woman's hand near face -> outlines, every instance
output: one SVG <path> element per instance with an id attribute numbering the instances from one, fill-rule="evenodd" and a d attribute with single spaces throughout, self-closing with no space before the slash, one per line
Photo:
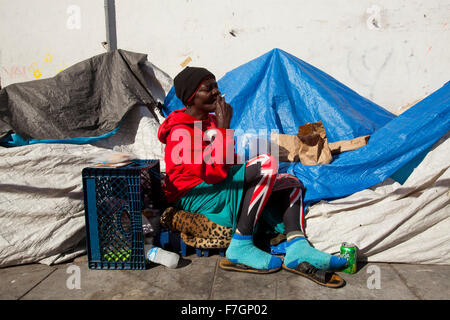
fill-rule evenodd
<path id="1" fill-rule="evenodd" d="M 217 119 L 218 127 L 219 128 L 223 128 L 227 129 L 229 128 L 233 113 L 233 110 L 231 106 L 225 102 L 225 98 L 219 94 L 216 99 L 217 100 L 213 103 L 216 105 L 215 114 Z"/>

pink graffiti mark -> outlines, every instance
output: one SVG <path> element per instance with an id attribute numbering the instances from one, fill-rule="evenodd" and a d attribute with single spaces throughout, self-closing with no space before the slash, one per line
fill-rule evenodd
<path id="1" fill-rule="evenodd" d="M 29 78 L 29 74 L 28 69 L 26 66 L 12 66 L 8 67 L 2 67 L 2 70 L 4 74 L 8 77 L 13 78 Z"/>

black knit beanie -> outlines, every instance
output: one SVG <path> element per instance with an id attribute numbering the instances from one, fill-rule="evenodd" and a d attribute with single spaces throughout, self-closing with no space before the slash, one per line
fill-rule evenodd
<path id="1" fill-rule="evenodd" d="M 198 67 L 185 67 L 174 79 L 174 84 L 176 96 L 186 105 L 187 101 L 194 93 L 204 78 L 215 77 L 211 72 L 204 68 Z"/>

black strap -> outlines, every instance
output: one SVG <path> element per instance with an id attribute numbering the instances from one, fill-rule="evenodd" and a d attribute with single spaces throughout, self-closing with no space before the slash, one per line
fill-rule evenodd
<path id="1" fill-rule="evenodd" d="M 313 266 L 307 262 L 302 262 L 295 268 L 299 271 L 303 273 L 310 274 L 311 274 L 315 273 L 318 269 Z"/>
<path id="2" fill-rule="evenodd" d="M 330 272 L 328 272 L 325 270 L 318 269 L 313 266 L 307 262 L 302 262 L 295 268 L 299 271 L 306 274 L 310 274 L 314 276 L 314 278 L 323 283 L 326 283 L 327 276 L 328 276 Z"/>
<path id="3" fill-rule="evenodd" d="M 326 278 L 328 274 L 328 272 L 324 270 L 318 270 L 315 274 L 315 278 L 322 283 L 327 283 Z"/>

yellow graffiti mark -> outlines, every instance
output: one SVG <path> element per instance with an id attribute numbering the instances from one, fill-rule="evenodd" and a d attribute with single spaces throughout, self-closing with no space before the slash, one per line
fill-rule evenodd
<path id="1" fill-rule="evenodd" d="M 33 74 L 34 78 L 37 79 L 41 78 L 43 75 L 40 69 L 45 69 L 44 67 L 40 68 L 38 62 L 34 61 L 35 62 L 32 62 L 28 68 L 28 71 Z M 45 63 L 50 63 L 54 62 L 53 60 L 53 56 L 50 52 L 46 52 L 43 60 L 44 60 Z M 58 73 L 62 71 L 68 67 L 65 63 L 59 63 L 58 68 L 57 66 Z"/>
<path id="2" fill-rule="evenodd" d="M 53 58 L 53 57 L 50 53 L 46 53 L 44 60 L 46 62 L 52 62 Z"/>
<path id="3" fill-rule="evenodd" d="M 184 68 L 184 67 L 188 65 L 192 60 L 190 56 L 189 56 L 179 65 Z"/>
<path id="4" fill-rule="evenodd" d="M 37 63 L 35 62 L 33 62 L 28 69 L 30 72 L 33 72 L 35 67 L 37 66 Z"/>
<path id="5" fill-rule="evenodd" d="M 36 69 L 33 74 L 36 79 L 40 78 L 42 75 L 40 71 L 38 70 L 40 69 Z"/>
<path id="6" fill-rule="evenodd" d="M 63 64 L 60 64 L 60 66 L 58 70 L 58 72 L 60 72 L 67 68 L 67 65 L 65 63 L 61 63 Z"/>
<path id="7" fill-rule="evenodd" d="M 42 74 L 38 68 L 35 68 L 38 66 L 36 62 L 33 62 L 30 66 L 28 70 L 31 72 L 33 72 L 33 76 L 37 79 L 41 77 L 42 75 Z"/>

